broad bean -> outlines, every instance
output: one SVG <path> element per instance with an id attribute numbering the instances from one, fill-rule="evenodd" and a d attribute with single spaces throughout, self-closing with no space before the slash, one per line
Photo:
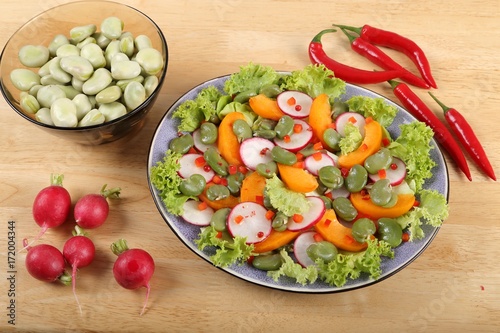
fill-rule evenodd
<path id="1" fill-rule="evenodd" d="M 52 40 L 49 44 L 48 48 L 49 50 L 50 56 L 54 57 L 55 55 L 56 57 L 56 50 L 61 46 L 66 44 L 70 44 L 69 40 L 68 39 L 65 35 L 61 34 L 57 34 Z"/>
<path id="2" fill-rule="evenodd" d="M 173 150 L 172 151 L 183 155 L 187 153 L 194 145 L 194 141 L 192 136 L 190 133 L 186 133 L 171 140 L 169 144 L 169 149 Z"/>
<path id="3" fill-rule="evenodd" d="M 79 26 L 75 27 L 70 30 L 70 42 L 74 44 L 80 43 L 88 37 L 95 33 L 96 29 L 96 25 L 94 24 L 87 24 L 89 25 Z"/>
<path id="4" fill-rule="evenodd" d="M 337 257 L 338 251 L 334 244 L 327 241 L 320 241 L 312 244 L 307 247 L 306 252 L 310 259 L 314 261 L 318 259 L 322 260 L 326 263 L 332 262 Z"/>
<path id="5" fill-rule="evenodd" d="M 216 184 L 209 187 L 206 191 L 206 195 L 209 200 L 213 201 L 222 200 L 229 197 L 230 193 L 229 189 L 225 186 Z"/>
<path id="6" fill-rule="evenodd" d="M 134 81 L 128 84 L 125 89 L 123 93 L 123 97 L 124 103 L 129 110 L 133 110 L 139 106 L 145 101 L 146 97 L 146 92 L 144 86 L 140 83 Z"/>
<path id="7" fill-rule="evenodd" d="M 106 18 L 101 22 L 100 29 L 101 33 L 108 38 L 112 40 L 114 39 L 118 39 L 121 35 L 123 30 L 124 24 L 124 23 L 121 19 L 117 17 L 112 16 Z"/>
<path id="8" fill-rule="evenodd" d="M 228 173 L 228 165 L 227 161 L 225 161 L 219 153 L 216 148 L 212 147 L 209 147 L 204 153 L 204 157 L 206 161 L 215 173 L 222 176 L 226 176 Z"/>
<path id="9" fill-rule="evenodd" d="M 146 97 L 147 97 L 151 96 L 158 86 L 159 84 L 159 80 L 157 76 L 147 76 L 144 80 L 143 84 L 146 91 Z"/>
<path id="10" fill-rule="evenodd" d="M 56 56 L 61 58 L 69 56 L 79 56 L 80 54 L 80 50 L 76 45 L 70 44 L 63 44 L 65 45 L 61 45 L 56 51 Z"/>
<path id="11" fill-rule="evenodd" d="M 35 119 L 40 122 L 47 125 L 53 126 L 54 124 L 51 117 L 49 108 L 40 108 L 35 115 Z"/>
<path id="12" fill-rule="evenodd" d="M 23 110 L 28 113 L 34 114 L 40 109 L 40 105 L 37 99 L 33 96 L 26 92 L 21 92 L 20 97 L 20 105 Z"/>
<path id="13" fill-rule="evenodd" d="M 221 208 L 214 212 L 210 221 L 210 225 L 214 227 L 215 230 L 220 231 L 225 231 L 226 229 L 227 219 L 229 214 L 231 210 L 230 208 Z"/>
<path id="14" fill-rule="evenodd" d="M 139 51 L 143 49 L 150 48 L 152 48 L 153 47 L 151 39 L 146 35 L 141 34 L 141 35 L 136 36 L 134 40 L 135 48 Z"/>
<path id="15" fill-rule="evenodd" d="M 48 48 L 42 45 L 24 45 L 19 51 L 18 56 L 20 61 L 24 66 L 33 68 L 40 67 L 48 61 L 50 56 L 50 53 Z"/>
<path id="16" fill-rule="evenodd" d="M 65 92 L 58 86 L 56 85 L 50 85 L 46 86 L 42 86 L 38 91 L 36 96 L 38 101 L 41 106 L 41 107 L 45 107 L 50 108 L 54 101 L 61 98 L 65 98 L 66 96 Z"/>
<path id="17" fill-rule="evenodd" d="M 87 95 L 83 94 L 77 94 L 72 100 L 74 104 L 75 104 L 77 117 L 79 121 L 89 112 L 92 110 L 92 106 L 89 99 Z"/>
<path id="18" fill-rule="evenodd" d="M 13 70 L 10 74 L 11 81 L 16 88 L 22 91 L 29 91 L 33 87 L 40 84 L 40 76 L 36 73 L 28 69 L 23 68 L 19 68 Z"/>
<path id="19" fill-rule="evenodd" d="M 127 112 L 126 108 L 122 103 L 118 102 L 112 102 L 105 104 L 101 104 L 98 109 L 104 116 L 106 122 L 116 119 L 126 114 Z"/>
<path id="20" fill-rule="evenodd" d="M 59 98 L 53 102 L 50 108 L 50 114 L 55 126 L 64 127 L 76 127 L 78 123 L 76 106 L 74 104 L 71 100 L 65 97 L 66 98 Z"/>
<path id="21" fill-rule="evenodd" d="M 122 91 L 119 86 L 114 85 L 112 85 L 102 90 L 95 96 L 96 102 L 100 104 L 109 103 L 116 101 L 120 99 L 122 95 Z"/>
<path id="22" fill-rule="evenodd" d="M 68 73 L 80 80 L 85 81 L 89 79 L 92 75 L 94 73 L 94 69 L 91 63 L 87 59 L 80 56 L 72 55 L 74 56 L 66 56 L 61 58 L 60 63 L 61 68 Z"/>
<path id="23" fill-rule="evenodd" d="M 97 44 L 91 43 L 82 47 L 81 50 L 80 55 L 91 63 L 94 69 L 99 69 L 97 68 L 105 67 L 106 63 L 106 59 L 102 50 Z"/>
<path id="24" fill-rule="evenodd" d="M 263 271 L 271 271 L 278 270 L 281 266 L 283 263 L 283 259 L 280 253 L 274 253 L 272 254 L 268 254 L 255 256 L 252 261 L 252 265 L 256 268 Z"/>
<path id="25" fill-rule="evenodd" d="M 202 175 L 198 174 L 194 174 L 189 177 L 185 179 L 184 178 L 179 186 L 179 190 L 185 195 L 190 196 L 197 196 L 201 194 L 203 192 L 206 185 L 206 181 L 204 177 Z"/>
<path id="26" fill-rule="evenodd" d="M 200 129 L 200 139 L 202 143 L 208 145 L 213 144 L 217 141 L 218 135 L 218 129 L 216 125 L 210 122 L 205 122 L 201 124 Z"/>
<path id="27" fill-rule="evenodd" d="M 137 52 L 135 59 L 137 62 L 148 75 L 155 75 L 159 73 L 163 68 L 164 64 L 163 59 L 161 52 L 153 48 L 146 48 Z"/>
<path id="28" fill-rule="evenodd" d="M 350 169 L 348 174 L 344 181 L 347 190 L 352 193 L 355 192 L 359 192 L 367 183 L 368 177 L 368 173 L 364 167 L 358 164 L 356 164 Z"/>
<path id="29" fill-rule="evenodd" d="M 91 95 L 95 95 L 110 85 L 113 80 L 112 76 L 108 69 L 104 68 L 98 68 L 89 79 L 84 82 L 82 86 L 82 90 L 84 94 Z"/>
<path id="30" fill-rule="evenodd" d="M 297 161 L 297 156 L 293 153 L 278 146 L 274 146 L 271 150 L 271 155 L 273 159 L 276 163 L 280 163 L 286 165 L 290 165 L 288 166 L 295 164 Z"/>
<path id="31" fill-rule="evenodd" d="M 78 126 L 79 127 L 84 127 L 98 125 L 102 124 L 105 122 L 105 118 L 103 114 L 97 109 L 92 109 L 79 121 Z"/>
<path id="32" fill-rule="evenodd" d="M 358 214 L 357 210 L 356 209 L 352 204 L 350 200 L 344 197 L 338 197 L 334 199 L 332 203 L 332 207 L 337 215 L 338 216 L 344 220 L 349 222 L 354 220 Z"/>

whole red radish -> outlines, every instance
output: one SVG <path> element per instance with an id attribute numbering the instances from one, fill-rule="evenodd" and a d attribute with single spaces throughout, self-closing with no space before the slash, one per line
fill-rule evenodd
<path id="1" fill-rule="evenodd" d="M 27 270 L 31 276 L 39 280 L 47 282 L 54 282 L 58 280 L 65 284 L 71 283 L 71 278 L 65 271 L 65 262 L 62 253 L 54 246 L 47 244 L 41 244 L 32 247 L 28 245 L 26 240 L 23 240 L 28 251 L 25 261 L 25 263 Z"/>
<path id="2" fill-rule="evenodd" d="M 74 215 L 76 222 L 81 228 L 88 229 L 96 228 L 102 225 L 107 219 L 109 212 L 109 205 L 106 198 L 118 198 L 120 193 L 121 189 L 117 188 L 106 190 L 106 183 L 102 188 L 99 194 L 88 194 L 80 198 L 75 205 L 74 210 Z"/>
<path id="3" fill-rule="evenodd" d="M 141 287 L 147 288 L 146 298 L 140 316 L 144 313 L 148 300 L 150 292 L 150 284 L 149 282 L 155 270 L 155 264 L 153 259 L 149 253 L 144 250 L 135 248 L 129 249 L 126 240 L 121 239 L 111 245 L 111 249 L 118 257 L 113 266 L 113 274 L 118 284 L 127 289 L 137 289 Z"/>
<path id="4" fill-rule="evenodd" d="M 50 228 L 58 227 L 68 219 L 71 207 L 71 198 L 69 193 L 62 185 L 64 175 L 51 175 L 51 185 L 42 189 L 37 195 L 34 200 L 32 211 L 35 222 L 41 227 L 40 233 L 35 237 L 31 244 L 38 240 Z"/>
<path id="5" fill-rule="evenodd" d="M 73 232 L 73 236 L 66 241 L 63 247 L 63 256 L 66 261 L 72 268 L 72 287 L 74 295 L 80 311 L 80 313 L 82 312 L 80 303 L 76 294 L 76 275 L 77 269 L 90 265 L 94 259 L 95 255 L 95 246 L 92 240 L 88 238 L 80 227 L 76 226 Z"/>

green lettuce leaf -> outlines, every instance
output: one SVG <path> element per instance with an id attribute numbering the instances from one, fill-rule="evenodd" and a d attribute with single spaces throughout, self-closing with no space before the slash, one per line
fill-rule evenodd
<path id="1" fill-rule="evenodd" d="M 351 123 L 346 123 L 344 130 L 344 137 L 342 137 L 339 143 L 340 150 L 342 155 L 345 155 L 357 149 L 361 145 L 363 138 L 358 127 Z"/>
<path id="2" fill-rule="evenodd" d="M 283 259 L 283 263 L 279 269 L 274 271 L 268 271 L 267 275 L 271 277 L 274 281 L 278 281 L 281 276 L 293 278 L 300 284 L 305 285 L 308 283 L 313 283 L 317 280 L 318 272 L 315 266 L 309 266 L 305 268 L 300 265 L 293 260 L 285 249 L 281 249 L 280 253 Z"/>
<path id="3" fill-rule="evenodd" d="M 445 197 L 442 194 L 435 190 L 428 190 L 424 189 L 419 194 L 419 205 L 415 207 L 407 213 L 396 219 L 403 229 L 407 228 L 410 233 L 410 241 L 417 239 L 422 239 L 425 235 L 421 226 L 424 223 L 438 228 L 446 218 L 447 220 L 449 213 L 449 207 Z"/>
<path id="4" fill-rule="evenodd" d="M 331 103 L 340 96 L 345 93 L 346 87 L 345 82 L 339 79 L 334 77 L 334 73 L 323 65 L 318 65 L 310 64 L 301 70 L 293 71 L 290 76 L 285 76 L 284 81 L 282 85 L 282 89 L 291 90 L 297 90 L 305 93 L 314 98 L 323 93 L 327 94 Z"/>
<path id="5" fill-rule="evenodd" d="M 262 66 L 264 65 L 250 63 L 250 64 L 240 67 L 240 71 L 231 75 L 229 79 L 224 84 L 223 90 L 230 96 L 234 95 L 240 92 L 252 91 L 256 93 L 264 86 L 274 84 L 278 84 L 281 76 L 270 66 Z"/>
<path id="6" fill-rule="evenodd" d="M 229 237 L 221 237 L 221 234 L 212 226 L 203 228 L 198 239 L 194 240 L 197 247 L 202 251 L 207 247 L 215 247 L 215 254 L 210 257 L 213 264 L 218 267 L 227 267 L 233 264 L 242 264 L 248 260 L 254 250 L 254 246 L 246 244 L 246 239 L 239 236 L 233 238 Z"/>
<path id="7" fill-rule="evenodd" d="M 371 117 L 378 122 L 384 127 L 390 126 L 395 118 L 398 111 L 396 107 L 386 103 L 383 98 L 374 98 L 366 96 L 354 96 L 345 102 L 348 104 L 350 111 L 357 112 L 361 114 L 366 118 Z"/>
<path id="8" fill-rule="evenodd" d="M 293 191 L 288 189 L 280 179 L 275 175 L 274 176 L 266 180 L 265 190 L 269 198 L 270 202 L 273 207 L 287 216 L 292 216 L 295 214 L 301 214 L 308 211 L 310 207 L 308 202 L 304 194 Z"/>
<path id="9" fill-rule="evenodd" d="M 400 136 L 390 143 L 389 148 L 393 156 L 398 157 L 404 161 L 408 172 L 406 178 L 408 183 L 413 184 L 417 193 L 421 190 L 426 179 L 432 177 L 432 169 L 437 165 L 430 156 L 430 152 L 433 147 L 429 144 L 435 132 L 423 122 L 415 121 L 410 123 L 400 125 L 401 132 Z"/>
<path id="10" fill-rule="evenodd" d="M 203 121 L 208 121 L 212 117 L 217 115 L 217 104 L 222 95 L 222 94 L 215 86 L 209 86 L 200 91 L 200 92 L 195 99 L 186 101 L 180 105 L 172 114 L 172 118 L 180 118 L 180 123 L 177 130 L 181 132 L 184 131 L 191 132 L 197 129 Z"/>
<path id="11" fill-rule="evenodd" d="M 362 273 L 366 273 L 373 279 L 378 279 L 382 273 L 381 266 L 382 257 L 387 257 L 393 259 L 394 253 L 391 247 L 387 242 L 374 239 L 367 240 L 368 246 L 366 250 L 358 253 L 339 253 L 333 261 L 326 263 L 322 259 L 317 259 L 316 263 L 320 279 L 331 285 L 339 287 L 343 286 L 347 281 L 347 279 L 357 279 Z"/>
<path id="12" fill-rule="evenodd" d="M 179 186 L 183 179 L 177 173 L 180 167 L 179 160 L 182 155 L 169 150 L 168 149 L 162 161 L 157 162 L 157 164 L 151 168 L 151 172 L 150 176 L 151 182 L 158 191 L 161 199 L 170 213 L 174 215 L 181 215 L 183 212 L 183 205 L 189 198 L 196 199 L 198 198 L 184 195 L 179 191 Z"/>

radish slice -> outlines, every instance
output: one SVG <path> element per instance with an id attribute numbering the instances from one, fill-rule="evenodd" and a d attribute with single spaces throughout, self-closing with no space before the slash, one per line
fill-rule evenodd
<path id="1" fill-rule="evenodd" d="M 389 179 L 392 186 L 398 185 L 402 183 L 406 176 L 406 172 L 407 172 L 405 163 L 399 158 L 393 157 L 391 165 L 386 169 L 382 173 L 386 172 L 385 173 L 385 178 Z M 374 182 L 382 178 L 381 176 L 381 172 L 379 172 L 372 175 L 370 173 L 369 178 Z"/>
<path id="2" fill-rule="evenodd" d="M 308 231 L 303 233 L 298 236 L 294 242 L 293 249 L 294 254 L 297 261 L 301 266 L 305 267 L 315 265 L 314 261 L 308 256 L 307 252 L 307 248 L 312 244 L 316 242 L 315 238 L 316 232 L 312 231 Z"/>
<path id="3" fill-rule="evenodd" d="M 205 168 L 205 164 L 198 166 L 196 164 L 196 160 L 203 157 L 203 155 L 194 153 L 190 154 L 183 155 L 179 160 L 180 168 L 177 173 L 184 179 L 188 178 L 194 174 L 198 174 L 202 175 L 205 179 L 207 183 L 211 181 L 216 173 L 210 168 Z"/>
<path id="4" fill-rule="evenodd" d="M 347 198 L 350 196 L 350 192 L 347 190 L 345 186 L 341 186 L 340 188 L 336 189 L 330 191 L 333 200 L 339 197 L 343 197 Z"/>
<path id="5" fill-rule="evenodd" d="M 324 153 L 317 154 L 319 155 L 314 154 L 307 157 L 304 161 L 306 170 L 310 172 L 312 174 L 316 176 L 317 176 L 320 169 L 325 166 L 335 166 L 335 162 L 334 161 L 328 154 Z"/>
<path id="6" fill-rule="evenodd" d="M 197 166 L 195 161 L 199 158 L 203 158 L 203 155 L 199 154 L 184 154 L 179 160 L 180 168 L 177 173 L 184 179 L 188 178 L 194 174 L 198 174 L 202 175 L 205 179 L 207 183 L 211 181 L 216 173 L 211 169 L 207 169 L 205 170 L 204 166 Z"/>
<path id="7" fill-rule="evenodd" d="M 274 139 L 274 143 L 284 149 L 288 150 L 292 152 L 296 152 L 302 149 L 308 145 L 313 138 L 313 134 L 311 126 L 306 122 L 302 120 L 298 119 L 294 119 L 294 124 L 300 128 L 300 132 L 294 132 L 289 136 L 289 140 L 279 139 L 278 138 Z"/>
<path id="8" fill-rule="evenodd" d="M 285 91 L 281 93 L 277 96 L 277 102 L 280 109 L 286 114 L 294 118 L 304 118 L 309 116 L 310 110 L 313 100 L 310 96 L 302 92 L 290 90 L 291 91 Z"/>
<path id="9" fill-rule="evenodd" d="M 271 141 L 263 138 L 257 137 L 253 137 L 255 138 L 250 138 L 243 141 L 240 146 L 240 155 L 246 167 L 252 170 L 255 170 L 258 164 L 271 162 L 272 160 L 271 150 L 276 145 Z"/>
<path id="10" fill-rule="evenodd" d="M 337 118 L 335 123 L 335 127 L 338 132 L 341 136 L 345 136 L 345 132 L 344 130 L 347 123 L 351 123 L 357 127 L 360 131 L 360 132 L 363 138 L 365 136 L 364 131 L 365 123 L 366 123 L 365 119 L 361 114 L 354 112 L 347 112 L 340 114 Z"/>
<path id="11" fill-rule="evenodd" d="M 213 208 L 207 207 L 202 210 L 198 208 L 200 202 L 193 200 L 189 200 L 184 203 L 183 208 L 183 213 L 181 216 L 185 221 L 191 224 L 199 226 L 208 226 L 214 213 Z"/>
<path id="12" fill-rule="evenodd" d="M 258 243 L 268 237 L 272 230 L 271 221 L 266 218 L 267 209 L 257 203 L 251 202 L 243 202 L 234 207 L 229 214 L 227 222 L 227 228 L 232 237 L 240 236 L 241 237 L 246 237 L 246 243 L 249 244 Z"/>
<path id="13" fill-rule="evenodd" d="M 213 144 L 204 144 L 201 140 L 201 132 L 199 128 L 193 132 L 192 137 L 193 135 L 194 144 L 195 148 L 199 151 L 203 153 L 209 148 L 212 147 L 217 147 L 217 145 Z"/>
<path id="14" fill-rule="evenodd" d="M 311 196 L 307 198 L 310 207 L 308 211 L 302 214 L 303 219 L 299 222 L 294 221 L 293 217 L 289 217 L 287 225 L 287 229 L 291 231 L 300 231 L 305 230 L 309 228 L 318 222 L 324 214 L 326 208 L 324 202 L 320 197 L 315 196 Z"/>

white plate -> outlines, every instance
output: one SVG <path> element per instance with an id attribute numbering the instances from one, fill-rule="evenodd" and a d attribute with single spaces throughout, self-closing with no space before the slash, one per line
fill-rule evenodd
<path id="1" fill-rule="evenodd" d="M 418 257 L 432 241 L 439 229 L 426 225 L 421 226 L 426 235 L 423 239 L 405 243 L 394 249 L 395 255 L 393 259 L 384 258 L 381 265 L 382 273 L 379 279 L 374 280 L 364 275 L 354 280 L 348 279 L 346 284 L 341 287 L 331 286 L 321 281 L 305 286 L 296 283 L 294 279 L 282 277 L 276 282 L 263 271 L 258 270 L 247 264 L 235 265 L 221 269 L 234 276 L 255 284 L 276 289 L 306 293 L 329 293 L 347 291 L 367 286 L 380 281 L 398 272 Z M 149 177 L 152 167 L 159 161 L 163 160 L 170 141 L 177 136 L 178 119 L 172 120 L 172 113 L 186 100 L 194 99 L 201 90 L 212 85 L 222 90 L 224 83 L 230 76 L 226 75 L 206 81 L 190 90 L 172 105 L 158 125 L 151 144 L 148 159 L 148 183 L 155 203 L 164 220 L 183 243 L 196 254 L 211 264 L 210 257 L 213 253 L 199 250 L 194 242 L 198 237 L 201 228 L 187 223 L 181 218 L 170 214 L 166 209 L 157 191 L 151 183 Z M 385 99 L 386 103 L 396 106 L 399 111 L 393 123 L 388 129 L 392 137 L 396 137 L 400 135 L 399 125 L 416 121 L 413 116 L 393 102 L 376 93 L 358 86 L 346 84 L 346 93 L 340 98 L 347 101 L 351 96 L 361 95 L 375 98 L 380 97 Z M 433 139 L 431 144 L 436 148 L 431 150 L 431 158 L 438 164 L 433 170 L 433 177 L 425 182 L 424 188 L 437 190 L 448 199 L 449 186 L 448 173 L 446 163 L 440 150 Z"/>

